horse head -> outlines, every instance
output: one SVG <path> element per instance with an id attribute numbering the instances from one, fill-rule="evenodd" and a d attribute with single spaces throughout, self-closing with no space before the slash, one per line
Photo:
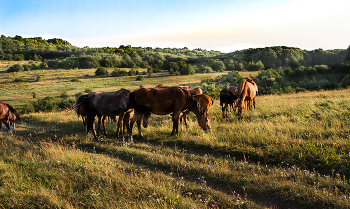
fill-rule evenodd
<path id="1" fill-rule="evenodd" d="M 207 114 L 204 114 L 198 118 L 198 123 L 201 128 L 206 132 L 210 132 L 211 130 L 210 122 L 210 118 L 209 114 L 205 113 Z"/>

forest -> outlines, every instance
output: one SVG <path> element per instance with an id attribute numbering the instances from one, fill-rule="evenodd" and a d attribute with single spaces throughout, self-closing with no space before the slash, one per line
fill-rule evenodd
<path id="1" fill-rule="evenodd" d="M 42 69 L 84 69 L 99 68 L 95 76 L 124 76 L 128 74 L 118 68 L 130 68 L 137 73 L 137 68 L 146 68 L 148 75 L 160 72 L 168 72 L 169 76 L 174 75 L 190 75 L 195 73 L 228 72 L 227 76 L 221 76 L 217 78 L 203 80 L 202 84 L 205 92 L 217 98 L 219 90 L 235 84 L 240 81 L 238 71 L 260 71 L 259 75 L 254 78 L 260 89 L 259 94 L 289 93 L 294 92 L 325 89 L 335 89 L 344 88 L 350 85 L 349 77 L 350 71 L 350 46 L 346 49 L 339 49 L 329 50 L 317 49 L 309 51 L 293 47 L 279 46 L 260 48 L 253 48 L 227 53 L 212 50 L 198 49 L 190 50 L 186 47 L 182 48 L 160 48 L 127 46 L 94 48 L 86 47 L 81 48 L 73 46 L 67 41 L 57 38 L 45 40 L 41 37 L 23 38 L 21 36 L 9 37 L 2 35 L 0 41 L 0 60 L 13 60 L 18 61 L 25 60 L 40 61 L 40 64 L 17 64 L 9 67 L 6 72 L 13 72 Z M 115 69 L 111 74 L 110 69 Z"/>

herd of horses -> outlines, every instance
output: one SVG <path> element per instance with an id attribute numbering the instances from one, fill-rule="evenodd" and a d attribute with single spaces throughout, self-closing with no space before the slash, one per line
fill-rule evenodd
<path id="1" fill-rule="evenodd" d="M 163 86 L 158 88 L 143 88 L 133 91 L 123 89 L 113 92 L 97 92 L 80 94 L 71 109 L 75 111 L 77 115 L 82 118 L 85 130 L 85 134 L 92 133 L 94 138 L 98 140 L 99 131 L 101 122 L 102 122 L 104 133 L 107 136 L 105 124 L 108 117 L 117 122 L 116 138 L 119 139 L 124 136 L 126 130 L 130 141 L 132 142 L 132 129 L 137 122 L 139 136 L 142 136 L 141 127 L 141 121 L 144 128 L 148 127 L 148 122 L 151 114 L 160 115 L 166 115 L 170 114 L 173 122 L 172 135 L 178 134 L 179 125 L 183 120 L 187 127 L 187 114 L 192 111 L 197 119 L 198 125 L 206 132 L 211 131 L 209 110 L 214 104 L 214 99 L 203 93 L 200 88 L 193 88 L 186 86 Z M 240 115 L 246 109 L 250 109 L 255 108 L 255 100 L 258 90 L 257 86 L 253 79 L 248 77 L 241 82 L 238 86 L 231 86 L 228 90 L 225 89 L 220 92 L 220 104 L 224 118 L 228 116 L 229 106 L 235 112 Z M 14 131 L 16 118 L 21 121 L 20 115 L 11 105 L 0 102 L 0 127 L 3 122 L 10 132 Z M 98 120 L 97 135 L 95 129 L 95 121 L 96 115 Z M 133 117 L 130 116 L 133 111 Z M 118 120 L 115 119 L 118 115 Z"/>

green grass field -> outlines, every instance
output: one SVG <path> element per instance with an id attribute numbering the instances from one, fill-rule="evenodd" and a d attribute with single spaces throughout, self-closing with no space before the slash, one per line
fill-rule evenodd
<path id="1" fill-rule="evenodd" d="M 101 142 L 94 142 L 91 134 L 85 137 L 81 119 L 69 111 L 31 113 L 23 115 L 23 122 L 16 125 L 16 135 L 8 135 L 5 127 L 0 133 L 0 208 L 313 208 L 350 208 L 350 189 L 349 184 L 350 168 L 350 89 L 326 91 L 281 95 L 257 96 L 257 109 L 236 116 L 232 111 L 229 118 L 223 118 L 218 99 L 210 111 L 212 131 L 207 134 L 199 127 L 193 114 L 189 114 L 189 127 L 182 130 L 178 136 L 171 136 L 172 123 L 170 116 L 151 116 L 149 128 L 143 128 L 144 138 L 134 137 L 134 144 L 129 145 L 115 140 L 115 123 L 107 123 L 107 130 L 110 137 L 101 137 Z M 22 72 L 13 74 L 1 73 L 1 100 L 20 108 L 34 100 L 32 96 L 33 91 L 37 92 L 39 98 L 47 96 L 59 96 L 64 90 L 73 97 L 76 93 L 88 88 L 98 91 L 112 91 L 124 88 L 135 90 L 140 86 L 153 87 L 158 84 L 171 85 L 199 85 L 201 78 L 215 77 L 219 74 L 197 74 L 190 76 L 173 76 L 155 75 L 140 82 L 133 77 L 94 77 L 94 69 L 87 70 L 65 70 L 55 71 L 49 70 Z M 43 78 L 39 83 L 34 81 L 39 73 Z M 22 77 L 23 82 L 12 82 L 16 77 Z M 71 82 L 71 78 L 78 78 L 79 82 Z"/>

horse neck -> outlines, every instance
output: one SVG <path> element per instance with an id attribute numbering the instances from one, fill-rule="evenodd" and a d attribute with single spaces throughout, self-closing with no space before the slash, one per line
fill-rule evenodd
<path id="1" fill-rule="evenodd" d="M 191 101 L 190 97 L 189 99 L 189 104 L 188 106 L 191 111 L 198 117 L 196 118 L 201 118 L 199 117 L 203 116 L 203 114 L 198 105 L 198 102 L 193 98 L 191 99 L 195 101 Z"/>

